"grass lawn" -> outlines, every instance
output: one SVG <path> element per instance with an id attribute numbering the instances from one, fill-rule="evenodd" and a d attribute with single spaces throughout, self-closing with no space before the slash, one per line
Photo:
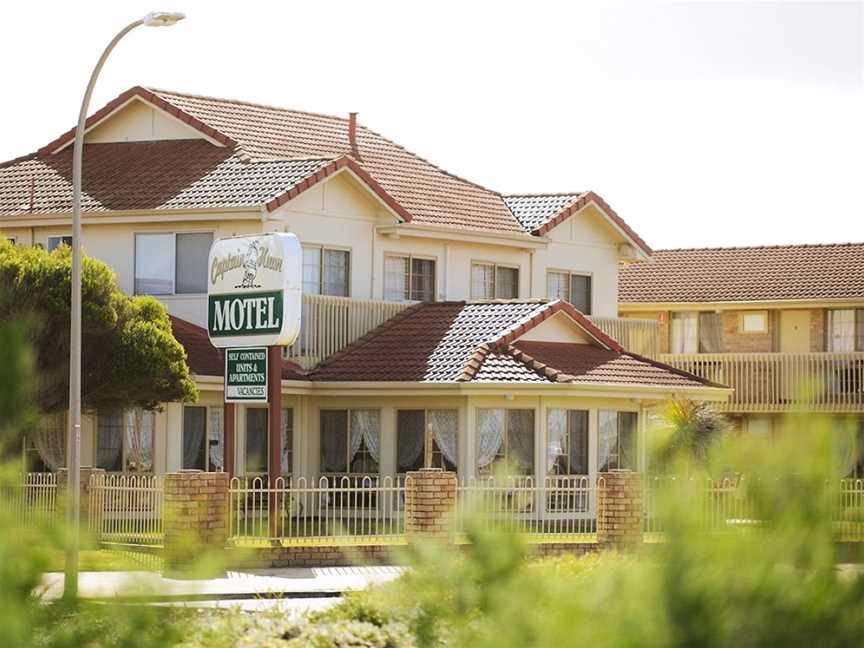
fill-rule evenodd
<path id="1" fill-rule="evenodd" d="M 144 554 L 135 554 L 128 552 L 113 551 L 92 549 L 85 549 L 80 551 L 79 560 L 79 571 L 140 571 L 154 568 L 156 556 Z M 65 562 L 65 555 L 61 550 L 52 553 L 47 571 L 60 572 L 64 570 Z"/>

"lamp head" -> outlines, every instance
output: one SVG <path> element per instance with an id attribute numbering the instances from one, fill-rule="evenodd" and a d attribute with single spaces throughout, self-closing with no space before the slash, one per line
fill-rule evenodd
<path id="1" fill-rule="evenodd" d="M 150 12 L 143 19 L 143 24 L 147 26 L 152 26 L 156 27 L 161 26 L 171 26 L 184 19 L 185 18 L 185 14 L 178 12 Z"/>

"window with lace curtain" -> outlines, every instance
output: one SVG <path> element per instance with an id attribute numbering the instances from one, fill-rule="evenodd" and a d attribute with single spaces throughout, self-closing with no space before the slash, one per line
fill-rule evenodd
<path id="1" fill-rule="evenodd" d="M 670 330 L 670 353 L 690 354 L 701 353 L 715 353 L 722 352 L 722 325 L 720 313 L 707 311 L 699 312 L 675 312 L 671 313 Z"/>
<path id="2" fill-rule="evenodd" d="M 97 412 L 97 422 L 95 450 L 95 466 L 110 472 L 148 473 L 153 471 L 154 447 L 154 430 L 155 412 L 137 409 L 131 410 L 111 410 Z"/>
<path id="3" fill-rule="evenodd" d="M 589 412 L 585 410 L 550 408 L 547 412 L 547 475 L 554 476 L 588 475 L 588 443 L 589 433 L 588 428 Z"/>
<path id="4" fill-rule="evenodd" d="M 477 432 L 476 463 L 477 473 L 482 476 L 492 476 L 498 467 L 504 467 L 514 475 L 534 476 L 534 452 L 535 446 L 534 409 L 478 409 L 476 423 Z"/>
<path id="5" fill-rule="evenodd" d="M 405 255 L 393 255 L 387 254 L 384 259 L 384 299 L 395 301 L 417 301 L 430 302 L 435 300 L 435 260 Z"/>
<path id="6" fill-rule="evenodd" d="M 268 471 L 269 457 L 269 410 L 264 407 L 246 407 L 245 452 L 245 475 L 266 475 Z M 293 408 L 283 408 L 281 418 L 281 476 L 290 476 L 293 471 Z"/>
<path id="7" fill-rule="evenodd" d="M 864 309 L 836 309 L 827 311 L 827 351 L 832 352 L 845 352 L 864 351 Z"/>
<path id="8" fill-rule="evenodd" d="M 470 294 L 472 299 L 517 299 L 519 295 L 519 271 L 518 267 L 499 265 L 492 263 L 474 262 L 471 266 L 471 285 Z"/>
<path id="9" fill-rule="evenodd" d="M 637 470 L 637 412 L 631 412 L 600 410 L 598 414 L 599 423 L 598 446 L 598 471 L 602 472 L 610 470 L 622 469 Z"/>
<path id="10" fill-rule="evenodd" d="M 548 271 L 547 276 L 547 299 L 560 299 L 570 302 L 577 310 L 589 316 L 592 312 L 592 279 L 591 275 L 573 273 L 564 271 Z"/>
<path id="11" fill-rule="evenodd" d="M 379 472 L 380 452 L 380 411 L 365 409 L 342 409 L 338 410 L 320 410 L 320 470 L 323 475 L 336 477 L 345 475 L 358 476 L 377 476 Z"/>
<path id="12" fill-rule="evenodd" d="M 425 467 L 442 469 L 455 472 L 457 468 L 458 444 L 458 410 L 425 410 L 397 410 L 397 473 L 403 473 L 420 469 Z"/>
<path id="13" fill-rule="evenodd" d="M 196 469 L 204 471 L 217 472 L 224 470 L 224 434 L 223 430 L 224 412 L 222 407 L 192 406 L 184 406 L 182 437 L 182 465 L 184 469 Z"/>

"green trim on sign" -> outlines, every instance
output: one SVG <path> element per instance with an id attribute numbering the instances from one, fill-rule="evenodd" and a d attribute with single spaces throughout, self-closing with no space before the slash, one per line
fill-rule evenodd
<path id="1" fill-rule="evenodd" d="M 283 305 L 283 293 L 279 291 L 258 292 L 208 295 L 208 330 L 211 337 L 241 336 L 280 333 L 282 329 Z"/>

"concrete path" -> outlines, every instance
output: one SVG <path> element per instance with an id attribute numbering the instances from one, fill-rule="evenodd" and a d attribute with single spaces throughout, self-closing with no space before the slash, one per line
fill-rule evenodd
<path id="1" fill-rule="evenodd" d="M 168 602 L 245 601 L 260 599 L 307 599 L 335 598 L 344 592 L 362 589 L 372 584 L 385 582 L 398 577 L 404 570 L 400 567 L 366 567 L 296 568 L 228 571 L 221 577 L 201 580 L 168 578 L 154 572 L 82 572 L 79 576 L 79 595 L 83 598 L 99 600 L 128 601 L 144 600 Z M 58 599 L 63 593 L 63 573 L 44 574 L 39 594 L 46 600 Z"/>

